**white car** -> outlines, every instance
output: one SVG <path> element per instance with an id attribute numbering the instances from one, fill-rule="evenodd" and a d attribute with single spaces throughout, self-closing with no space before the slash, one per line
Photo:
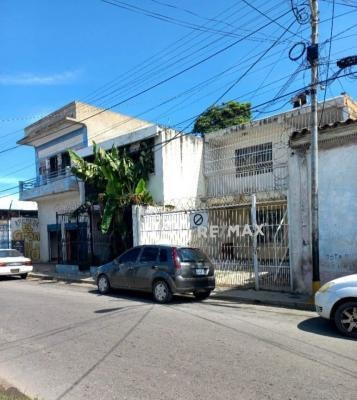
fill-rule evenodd
<path id="1" fill-rule="evenodd" d="M 22 279 L 26 279 L 28 273 L 32 271 L 33 269 L 32 263 L 31 259 L 24 257 L 18 250 L 14 249 L 0 249 L 0 276 L 20 275 Z"/>
<path id="2" fill-rule="evenodd" d="M 330 320 L 335 323 L 338 330 L 345 335 L 355 338 L 357 338 L 357 274 L 351 275 L 335 279 L 325 284 L 319 289 L 315 295 L 315 304 L 317 313 L 322 317 Z"/>

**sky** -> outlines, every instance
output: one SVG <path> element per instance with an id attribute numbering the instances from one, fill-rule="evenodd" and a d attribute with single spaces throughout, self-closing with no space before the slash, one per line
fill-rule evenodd
<path id="1" fill-rule="evenodd" d="M 274 102 L 269 102 L 277 96 L 308 86 L 310 73 L 307 67 L 306 54 L 294 61 L 288 57 L 297 58 L 309 41 L 310 31 L 309 24 L 300 24 L 292 13 L 290 0 L 256 0 L 248 2 L 241 0 L 122 0 L 0 0 L 0 198 L 7 196 L 17 198 L 17 181 L 34 178 L 35 174 L 33 147 L 20 146 L 10 150 L 24 134 L 23 129 L 40 118 L 74 100 L 85 101 L 95 105 L 187 131 L 195 117 L 218 100 L 218 104 L 232 99 L 251 102 L 256 119 L 290 108 L 289 96 Z M 336 59 L 357 54 L 357 0 L 335 0 L 332 41 L 330 42 L 333 0 L 320 0 L 320 28 L 321 56 L 320 81 L 337 72 Z M 344 92 L 357 99 L 357 81 L 349 76 L 336 79 L 327 86 L 326 97 L 330 98 Z M 324 87 L 319 90 L 319 99 L 324 98 Z M 302 0 L 292 0 L 301 4 Z M 327 69 L 329 52 L 330 63 Z"/>

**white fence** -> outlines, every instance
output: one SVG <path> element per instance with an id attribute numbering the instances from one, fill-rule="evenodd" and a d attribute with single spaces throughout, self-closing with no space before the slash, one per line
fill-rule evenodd
<path id="1" fill-rule="evenodd" d="M 133 211 L 134 229 L 134 244 L 164 244 L 195 247 L 202 249 L 210 258 L 215 265 L 217 284 L 223 286 L 263 288 L 273 290 L 291 290 L 291 272 L 289 262 L 288 227 L 287 205 L 285 201 L 272 201 L 257 205 L 252 214 L 252 204 L 227 204 L 220 206 L 205 207 L 201 205 L 193 208 L 187 207 L 135 207 Z M 257 256 L 255 257 L 255 243 Z"/>

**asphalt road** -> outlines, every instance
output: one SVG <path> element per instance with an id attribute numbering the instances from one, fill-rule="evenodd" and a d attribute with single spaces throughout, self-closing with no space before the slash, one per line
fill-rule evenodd
<path id="1" fill-rule="evenodd" d="M 309 312 L 212 300 L 199 303 L 190 298 L 178 297 L 170 306 L 153 305 L 150 296 L 120 292 L 107 296 L 99 296 L 94 288 L 41 281 L 24 281 L 17 279 L 1 279 L 0 287 L 0 376 L 28 394 L 47 400 L 58 399 L 84 400 L 167 399 L 235 399 L 285 399 L 357 399 L 357 342 L 341 337 L 324 321 Z"/>

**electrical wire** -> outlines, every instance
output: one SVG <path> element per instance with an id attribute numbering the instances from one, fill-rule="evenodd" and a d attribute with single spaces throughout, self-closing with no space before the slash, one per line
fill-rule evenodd
<path id="1" fill-rule="evenodd" d="M 186 133 L 182 130 L 181 130 L 174 135 L 174 137 L 153 145 L 148 147 L 149 149 L 152 148 L 156 148 L 154 147 L 165 145 L 165 143 L 169 143 L 181 137 L 181 136 L 185 136 L 190 134 L 192 133 Z M 284 94 L 280 96 L 280 99 L 285 97 L 290 96 L 295 93 L 300 92 L 309 88 L 311 86 L 306 86 Z M 338 78 L 337 78 L 333 76 L 332 77 L 325 80 L 324 82 L 328 82 L 339 78 L 347 77 L 353 74 L 355 74 L 351 72 L 338 76 Z M 254 112 L 255 109 L 268 104 L 273 100 L 269 100 L 262 103 L 251 108 Z M 188 119 L 177 124 L 174 126 L 178 126 L 180 124 L 189 120 L 191 121 L 198 117 L 200 114 L 193 116 Z M 19 191 L 3 196 L 0 196 L 0 198 L 8 197 L 19 193 Z M 319 85 L 323 82 L 318 82 Z M 274 99 L 275 102 L 278 99 Z M 235 99 L 233 100 L 237 100 L 239 99 Z M 62 179 L 64 178 L 60 178 L 58 179 Z M 189 126 L 191 125 L 186 125 Z"/>
<path id="2" fill-rule="evenodd" d="M 328 56 L 328 60 L 326 74 L 326 79 L 328 78 L 329 74 L 330 61 L 331 57 L 332 41 L 334 26 L 335 6 L 335 0 L 333 0 L 332 9 L 332 15 L 330 31 L 330 38 Z M 327 91 L 327 83 L 324 88 L 324 92 L 322 108 L 320 119 L 318 126 L 320 127 L 322 122 L 324 111 L 326 99 Z"/>
<path id="3" fill-rule="evenodd" d="M 195 24 L 182 20 L 159 13 L 153 12 L 149 10 L 118 0 L 101 0 L 102 2 L 136 13 L 141 14 L 163 21 L 187 28 L 200 31 L 209 32 L 226 36 L 238 37 L 239 36 L 228 31 L 224 31 L 216 29 L 204 29 L 199 25 Z"/>
<path id="4" fill-rule="evenodd" d="M 276 46 L 279 41 L 290 29 L 293 25 L 294 25 L 295 21 L 295 19 L 282 33 L 278 39 L 270 46 L 264 52 L 244 73 L 227 89 L 217 98 L 213 105 L 217 104 L 220 100 L 234 88 L 247 74 L 249 72 L 264 58 L 266 54 L 268 54 L 270 50 Z"/>
<path id="5" fill-rule="evenodd" d="M 98 111 L 91 115 L 77 122 L 80 123 L 103 113 L 104 112 L 112 109 L 146 93 L 179 76 L 207 61 L 226 51 L 244 40 L 244 38 L 241 38 L 220 49 L 200 60 L 194 63 L 180 71 L 166 78 L 147 88 L 140 91 L 135 94 L 108 107 Z M 248 37 L 253 34 L 262 30 L 273 23 L 274 20 L 265 24 L 251 33 L 246 36 Z M 21 146 L 17 145 L 0 151 L 0 154 L 13 150 Z M 276 20 L 280 19 L 289 13 L 288 11 L 279 16 Z M 65 128 L 61 128 L 54 132 L 55 133 L 62 131 Z"/>
<path id="6" fill-rule="evenodd" d="M 350 27 L 341 32 L 337 35 L 336 36 L 340 35 L 345 32 L 349 30 L 355 26 L 357 24 L 355 24 Z M 13 133 L 11 132 L 12 133 L 8 133 L 2 136 L 6 136 Z M 326 20 L 322 21 L 320 22 L 323 22 L 328 21 Z M 30 116 L 33 118 L 36 116 Z M 224 10 L 226 11 L 229 9 Z M 55 118 L 57 115 L 56 113 Z M 328 42 L 327 40 L 326 42 Z"/>

